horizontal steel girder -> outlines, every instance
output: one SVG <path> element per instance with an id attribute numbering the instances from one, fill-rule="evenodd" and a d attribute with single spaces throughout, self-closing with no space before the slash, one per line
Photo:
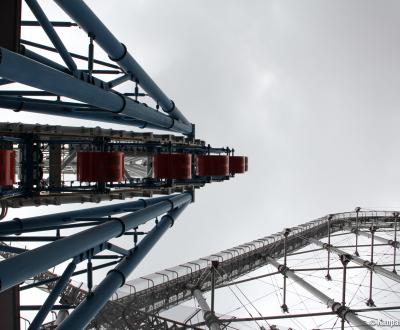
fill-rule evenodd
<path id="1" fill-rule="evenodd" d="M 0 107 L 13 110 L 18 112 L 21 111 L 25 111 L 49 115 L 74 118 L 86 120 L 92 120 L 122 125 L 135 126 L 141 128 L 152 128 L 161 130 L 164 128 L 147 123 L 143 121 L 137 120 L 130 117 L 95 108 L 90 108 L 84 105 L 80 105 L 64 102 L 45 100 L 41 100 L 23 97 L 8 97 L 0 96 Z"/>
<path id="2" fill-rule="evenodd" d="M 0 222 L 0 235 L 19 234 L 40 229 L 46 230 L 47 227 L 52 227 L 56 225 L 61 225 L 73 222 L 73 221 L 85 218 L 98 218 L 110 215 L 114 215 L 126 212 L 126 210 L 130 210 L 131 213 L 133 209 L 142 209 L 150 205 L 153 205 L 161 201 L 167 200 L 171 196 L 164 196 L 162 197 L 147 199 L 148 200 L 142 199 L 132 202 L 128 202 L 110 205 L 91 208 L 87 208 L 80 210 L 58 213 L 21 219 L 16 219 L 8 221 L 4 221 Z"/>
<path id="3" fill-rule="evenodd" d="M 6 79 L 21 83 L 59 95 L 68 97 L 111 112 L 130 117 L 170 130 L 189 135 L 192 133 L 193 129 L 192 125 L 183 123 L 118 93 L 100 88 L 73 76 L 42 64 L 31 59 L 3 48 L 0 48 L 0 76 Z"/>

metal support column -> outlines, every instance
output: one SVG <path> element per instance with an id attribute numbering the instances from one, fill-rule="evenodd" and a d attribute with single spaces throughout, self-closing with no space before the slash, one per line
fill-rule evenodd
<path id="1" fill-rule="evenodd" d="M 216 270 L 219 264 L 219 261 L 215 260 L 213 260 L 211 264 L 212 264 L 211 267 L 211 312 L 214 316 L 215 314 L 215 307 L 214 309 L 215 303 L 215 276 Z"/>
<path id="2" fill-rule="evenodd" d="M 283 275 L 283 303 L 281 307 L 283 313 L 288 313 L 288 307 L 286 303 L 286 297 L 287 289 L 286 291 L 287 285 L 287 276 L 285 275 Z M 286 228 L 284 234 L 284 267 L 288 266 L 287 265 L 287 239 L 290 232 L 290 229 Z"/>
<path id="3" fill-rule="evenodd" d="M 393 249 L 394 247 L 393 254 L 393 273 L 397 274 L 396 267 L 396 248 L 398 247 L 397 236 L 397 225 L 399 213 L 398 212 L 394 212 L 393 214 L 394 218 L 394 232 Z"/>
<path id="4" fill-rule="evenodd" d="M 369 325 L 361 319 L 359 318 L 348 308 L 330 298 L 313 286 L 297 275 L 291 270 L 287 267 L 285 267 L 277 262 L 274 258 L 267 256 L 266 261 L 275 267 L 278 271 L 287 276 L 317 298 L 340 317 L 344 319 L 354 326 L 363 330 L 367 329 L 372 330 L 375 329 Z"/>
<path id="5" fill-rule="evenodd" d="M 369 298 L 366 303 L 368 307 L 373 307 L 375 306 L 374 302 L 372 298 L 372 292 L 373 286 L 372 288 L 373 282 L 373 270 L 374 269 L 370 268 L 370 275 L 369 294 Z M 371 258 L 370 262 L 372 266 L 374 263 L 374 235 L 376 231 L 376 228 L 373 224 L 370 228 L 371 236 Z"/>
<path id="6" fill-rule="evenodd" d="M 356 207 L 355 209 L 356 215 L 356 232 L 355 230 L 356 237 L 356 242 L 355 253 L 353 253 L 357 256 L 359 256 L 358 247 L 358 243 L 359 227 L 359 213 L 361 209 L 360 207 Z"/>
<path id="7" fill-rule="evenodd" d="M 196 287 L 193 291 L 193 296 L 194 296 L 203 312 L 204 321 L 210 330 L 219 330 L 221 329 L 217 319 L 213 313 L 212 312 L 207 302 L 203 296 L 201 291 L 197 288 Z"/>
<path id="8" fill-rule="evenodd" d="M 343 267 L 343 271 L 342 290 L 342 306 L 346 306 L 346 292 L 347 270 L 347 266 L 351 258 L 349 255 L 345 254 L 340 256 L 340 259 L 342 263 Z M 344 330 L 345 326 L 344 318 L 342 318 L 341 321 L 341 326 L 342 330 Z"/>
<path id="9" fill-rule="evenodd" d="M 186 203 L 181 204 L 179 208 L 175 208 L 166 215 L 162 217 L 161 221 L 150 231 L 136 247 L 131 250 L 131 254 L 123 259 L 117 267 L 109 272 L 105 278 L 96 288 L 71 314 L 59 327 L 58 330 L 77 329 L 84 329 L 106 303 L 116 290 L 125 284 L 126 279 L 162 236 L 174 223 L 177 218 L 183 211 L 188 201 Z"/>
<path id="10" fill-rule="evenodd" d="M 330 251 L 328 248 L 327 253 L 327 275 L 324 277 L 329 281 L 333 280 L 332 279 L 330 273 Z M 332 215 L 330 215 L 329 214 L 327 223 L 328 227 L 328 243 L 330 246 L 331 236 L 331 223 Z"/>

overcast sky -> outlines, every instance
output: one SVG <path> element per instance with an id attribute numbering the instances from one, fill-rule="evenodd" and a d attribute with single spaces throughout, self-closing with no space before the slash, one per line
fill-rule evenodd
<path id="1" fill-rule="evenodd" d="M 358 206 L 370 208 L 400 208 L 399 193 L 400 175 L 398 125 L 400 119 L 398 90 L 400 85 L 400 1 L 335 0 L 280 1 L 142 0 L 86 1 L 119 39 L 126 44 L 131 53 L 191 121 L 196 124 L 197 137 L 214 146 L 229 146 L 237 149 L 237 154 L 249 156 L 249 172 L 226 182 L 208 185 L 196 193 L 196 203 L 191 205 L 135 272 L 133 278 L 234 246 L 329 213 L 351 210 Z M 16 121 L 84 125 L 84 122 L 5 112 L 8 121 Z M 65 34 L 66 43 L 70 50 L 86 54 L 85 34 L 77 29 L 69 35 Z M 52 19 L 65 19 L 59 8 L 49 1 L 41 1 Z M 23 33 L 25 39 L 38 37 L 31 28 Z M 55 209 L 49 207 L 28 212 L 49 212 Z"/>

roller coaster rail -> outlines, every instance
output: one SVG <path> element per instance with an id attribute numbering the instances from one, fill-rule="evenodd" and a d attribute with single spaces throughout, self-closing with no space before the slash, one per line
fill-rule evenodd
<path id="1" fill-rule="evenodd" d="M 371 276 L 378 274 L 396 283 L 400 281 L 400 277 L 396 272 L 396 251 L 400 243 L 396 240 L 398 213 L 390 211 L 358 211 L 348 212 L 329 215 L 292 228 L 287 228 L 280 232 L 171 268 L 127 282 L 104 308 L 92 323 L 93 328 L 102 327 L 120 329 L 130 328 L 143 329 L 153 326 L 158 314 L 193 298 L 195 287 L 202 292 L 213 291 L 221 288 L 271 276 L 277 276 L 281 272 L 286 273 L 291 268 L 278 264 L 276 260 L 284 258 L 309 245 L 316 245 L 331 252 L 338 254 L 338 258 L 345 256 L 352 263 L 359 266 L 348 265 L 348 269 L 369 269 Z M 328 240 L 336 233 L 357 236 L 370 236 L 371 228 L 375 231 L 390 229 L 394 233 L 393 240 L 376 236 L 375 241 L 381 241 L 383 246 L 392 247 L 394 262 L 382 265 L 362 259 L 355 254 L 351 254 L 327 243 L 320 242 L 324 238 Z M 283 315 L 237 319 L 223 318 L 218 320 L 219 327 L 225 327 L 234 322 L 265 320 L 332 315 L 337 315 L 339 319 L 361 329 L 374 329 L 355 315 L 374 311 L 374 305 L 366 303 L 370 308 L 358 309 L 354 311 L 328 297 L 324 297 L 324 304 L 328 302 L 329 311 L 299 315 L 287 313 L 287 306 L 285 300 L 282 305 Z M 262 267 L 268 264 L 277 265 L 277 272 L 237 281 L 234 281 Z M 330 267 L 329 260 L 326 267 L 315 267 L 309 270 L 327 270 L 327 280 L 331 280 L 329 272 L 333 270 L 342 270 L 342 267 Z M 210 327 L 209 314 L 204 323 L 196 323 L 194 327 Z M 400 304 L 381 307 L 382 310 L 400 309 Z M 307 268 L 294 269 L 294 273 L 306 272 Z M 357 244 L 345 247 L 357 250 Z M 169 323 L 162 319 L 156 320 L 164 325 Z M 318 290 L 307 283 L 309 290 Z M 213 279 L 213 269 L 219 274 Z M 171 322 L 171 330 L 177 327 Z M 295 285 L 302 281 L 297 278 Z M 393 270 L 386 270 L 389 266 Z"/>

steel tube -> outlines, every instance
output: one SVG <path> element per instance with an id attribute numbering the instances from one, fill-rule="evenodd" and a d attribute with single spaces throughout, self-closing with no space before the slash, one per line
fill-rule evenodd
<path id="1" fill-rule="evenodd" d="M 339 313 L 338 315 L 346 320 L 351 324 L 363 330 L 368 329 L 373 330 L 374 328 L 369 325 L 365 322 L 356 316 L 351 310 L 348 309 L 341 312 L 343 305 L 331 298 L 326 295 L 300 277 L 296 275 L 293 271 L 286 267 L 280 264 L 273 258 L 267 256 L 266 261 L 272 265 L 277 269 L 284 275 L 290 278 L 310 293 L 317 298 L 329 308 L 333 311 Z"/>
<path id="2" fill-rule="evenodd" d="M 184 209 L 184 205 L 181 207 L 169 212 L 161 220 L 131 252 L 131 254 L 123 259 L 116 268 L 110 271 L 105 278 L 96 288 L 71 314 L 59 327 L 58 330 L 75 329 L 84 329 L 89 323 L 102 308 L 117 289 L 124 285 L 126 279 L 163 235 L 174 222 Z"/>
<path id="3" fill-rule="evenodd" d="M 385 238 L 375 235 L 374 234 L 374 238 L 375 240 L 388 245 L 394 246 L 397 248 L 399 248 L 399 244 L 400 245 L 398 241 L 389 240 Z M 371 238 L 373 234 L 355 229 L 350 230 L 354 233 L 367 238 Z"/>
<path id="4" fill-rule="evenodd" d="M 48 19 L 36 0 L 27 0 L 25 1 L 35 16 L 45 32 L 53 44 L 56 49 L 58 50 L 59 54 L 62 58 L 72 73 L 77 73 L 77 67 L 74 61 L 64 45 L 61 40 L 50 21 Z"/>
<path id="5" fill-rule="evenodd" d="M 109 221 L 97 226 L 29 251 L 0 262 L 0 292 L 1 292 L 23 281 L 82 253 L 97 246 L 103 244 L 110 239 L 121 235 L 126 231 L 138 226 L 162 214 L 191 201 L 193 196 L 189 193 L 184 193 L 174 196 L 166 201 L 162 201 L 158 203 L 124 216 L 117 220 Z"/>
<path id="6" fill-rule="evenodd" d="M 123 68 L 125 72 L 132 74 L 141 87 L 155 100 L 159 103 L 163 110 L 171 115 L 175 119 L 179 120 L 186 124 L 191 124 L 176 107 L 173 101 L 167 97 L 164 93 L 129 53 L 124 45 L 119 42 L 103 23 L 83 1 L 79 0 L 54 0 L 80 27 L 88 33 L 94 36 L 96 43 L 109 55 L 110 59 L 114 60 Z"/>
<path id="7" fill-rule="evenodd" d="M 29 58 L 46 65 L 63 72 L 68 72 L 68 68 L 58 63 L 47 58 L 32 51 L 28 49 L 23 45 L 20 45 L 20 54 L 21 54 Z"/>
<path id="8" fill-rule="evenodd" d="M 57 282 L 44 303 L 36 315 L 29 327 L 28 330 L 39 330 L 43 322 L 51 310 L 57 299 L 60 294 L 67 284 L 74 271 L 76 267 L 76 264 L 73 260 L 67 267 L 60 278 Z"/>
<path id="9" fill-rule="evenodd" d="M 142 209 L 149 205 L 153 205 L 161 201 L 167 200 L 171 196 L 163 196 L 161 197 L 153 198 L 145 200 L 143 198 L 133 202 L 128 202 L 91 208 L 87 208 L 80 210 L 64 212 L 33 217 L 0 222 L 0 235 L 19 234 L 39 229 L 47 230 L 46 228 L 71 222 L 78 218 L 95 218 L 123 213 L 124 213 L 126 209 Z"/>
<path id="10" fill-rule="evenodd" d="M 194 296 L 203 312 L 204 321 L 209 328 L 211 330 L 219 330 L 221 329 L 218 323 L 215 319 L 215 317 L 212 313 L 210 308 L 207 302 L 203 296 L 201 291 L 197 288 L 193 290 L 193 296 Z"/>
<path id="11" fill-rule="evenodd" d="M 131 99 L 118 93 L 103 89 L 55 69 L 42 64 L 26 57 L 3 48 L 0 48 L 0 76 L 9 80 L 11 80 L 50 92 L 59 95 L 68 97 L 91 105 L 106 110 L 138 119 L 166 129 L 190 135 L 193 129 L 191 125 L 185 124 Z"/>
<path id="12" fill-rule="evenodd" d="M 144 128 L 164 129 L 164 128 L 131 118 L 131 117 L 121 115 L 100 109 L 94 108 L 89 108 L 84 105 L 65 102 L 16 97 L 0 97 L 0 107 L 10 109 L 16 111 L 27 111 L 36 113 L 81 119 L 86 120 L 92 120 L 124 125 L 129 125 Z"/>
<path id="13" fill-rule="evenodd" d="M 372 270 L 373 271 L 392 280 L 400 283 L 400 277 L 399 275 L 385 269 L 380 266 L 370 262 L 370 261 L 362 259 L 356 256 L 352 255 L 351 256 L 351 261 L 355 262 L 357 264 L 365 267 Z M 348 253 L 333 246 L 328 246 L 330 245 L 320 242 L 320 241 L 313 238 L 309 238 L 308 240 L 312 243 L 313 243 L 322 247 L 327 250 L 329 249 L 336 254 L 340 256 L 341 255 L 348 254 Z"/>

